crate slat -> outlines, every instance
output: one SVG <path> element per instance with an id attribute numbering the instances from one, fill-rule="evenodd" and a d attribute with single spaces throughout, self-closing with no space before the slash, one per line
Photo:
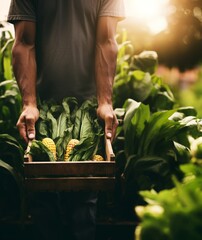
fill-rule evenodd
<path id="1" fill-rule="evenodd" d="M 87 161 L 83 161 L 81 162 L 25 162 L 24 165 L 24 169 L 25 175 L 26 177 L 31 176 L 36 176 L 34 177 L 41 176 L 92 176 L 90 175 L 97 176 L 114 176 L 115 174 L 116 169 L 115 162 L 105 162 L 107 161 L 99 162 Z"/>
<path id="2" fill-rule="evenodd" d="M 26 178 L 25 181 L 25 186 L 28 191 L 81 191 L 79 190 L 106 191 L 113 190 L 115 185 L 115 177 L 71 177 L 65 178 L 59 177 L 61 178 Z"/>

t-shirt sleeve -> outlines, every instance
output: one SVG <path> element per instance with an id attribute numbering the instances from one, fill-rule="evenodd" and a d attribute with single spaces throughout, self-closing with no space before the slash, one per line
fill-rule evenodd
<path id="1" fill-rule="evenodd" d="M 20 20 L 29 21 L 34 21 L 35 23 L 36 19 L 35 8 L 35 4 L 33 0 L 11 0 L 10 6 L 7 19 L 8 22 L 13 23 L 16 21 L 22 21 Z"/>
<path id="2" fill-rule="evenodd" d="M 116 17 L 120 19 L 121 20 L 125 18 L 125 9 L 124 0 L 103 0 L 102 3 L 101 9 L 99 15 L 100 16 L 107 16 Z"/>

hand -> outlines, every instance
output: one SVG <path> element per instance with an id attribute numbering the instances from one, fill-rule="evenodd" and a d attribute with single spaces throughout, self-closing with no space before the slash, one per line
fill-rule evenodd
<path id="1" fill-rule="evenodd" d="M 106 137 L 110 139 L 112 143 L 115 137 L 116 131 L 118 125 L 118 121 L 114 112 L 111 104 L 100 104 L 97 109 L 97 114 L 100 119 L 104 120 L 105 124 L 105 133 Z"/>
<path id="2" fill-rule="evenodd" d="M 35 124 L 39 117 L 39 109 L 38 111 L 37 107 L 29 106 L 25 106 L 27 107 L 24 107 L 22 112 L 19 118 L 17 123 L 17 127 L 19 131 L 21 137 L 28 143 L 29 140 L 31 140 L 35 139 Z"/>

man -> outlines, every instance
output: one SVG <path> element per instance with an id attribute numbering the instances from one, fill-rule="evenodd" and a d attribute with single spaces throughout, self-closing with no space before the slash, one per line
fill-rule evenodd
<path id="1" fill-rule="evenodd" d="M 11 0 L 8 21 L 14 24 L 15 30 L 15 40 L 12 52 L 14 73 L 21 92 L 23 103 L 23 109 L 18 121 L 17 126 L 20 134 L 26 142 L 35 138 L 35 124 L 39 116 L 39 112 L 37 106 L 37 95 L 42 100 L 53 98 L 59 101 L 65 97 L 75 97 L 81 102 L 96 95 L 98 103 L 97 114 L 105 123 L 105 135 L 113 141 L 118 123 L 113 110 L 112 101 L 112 90 L 114 77 L 116 68 L 117 46 L 115 38 L 117 22 L 124 17 L 124 11 L 123 0 Z M 94 239 L 88 237 L 79 239 Z"/>

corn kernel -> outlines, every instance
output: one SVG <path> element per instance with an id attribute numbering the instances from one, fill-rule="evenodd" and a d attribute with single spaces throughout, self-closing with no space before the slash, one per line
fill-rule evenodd
<path id="1" fill-rule="evenodd" d="M 79 140 L 75 139 L 71 139 L 68 144 L 67 146 L 65 155 L 64 160 L 67 161 L 69 160 L 69 157 L 71 152 L 74 148 L 79 142 Z"/>
<path id="2" fill-rule="evenodd" d="M 42 141 L 42 142 L 53 154 L 56 161 L 56 146 L 53 140 L 52 139 L 47 137 L 48 138 L 44 138 Z"/>
<path id="3" fill-rule="evenodd" d="M 104 159 L 101 155 L 95 154 L 97 155 L 94 155 L 92 160 L 95 161 L 104 161 Z"/>

